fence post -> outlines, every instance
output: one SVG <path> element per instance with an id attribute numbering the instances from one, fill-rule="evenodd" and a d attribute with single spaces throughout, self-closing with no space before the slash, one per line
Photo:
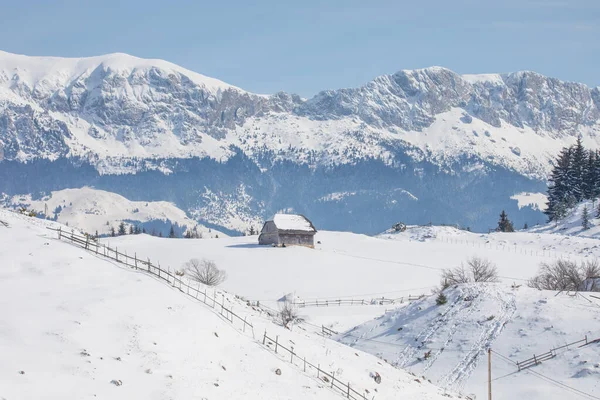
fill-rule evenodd
<path id="1" fill-rule="evenodd" d="M 320 364 L 318 364 L 317 371 L 317 378 L 319 378 L 320 366 Z"/>
<path id="2" fill-rule="evenodd" d="M 291 358 L 290 363 L 292 363 L 293 365 L 293 360 L 294 350 L 293 346 L 291 346 Z"/>
<path id="3" fill-rule="evenodd" d="M 158 264 L 158 277 L 161 278 L 160 271 L 161 273 L 160 263 L 159 261 Z"/>
<path id="4" fill-rule="evenodd" d="M 149 258 L 147 259 L 148 263 L 148 272 L 152 273 L 151 272 L 151 263 Z"/>
<path id="5" fill-rule="evenodd" d="M 85 249 L 88 250 L 89 242 L 89 235 L 86 235 L 86 238 Z"/>
<path id="6" fill-rule="evenodd" d="M 277 354 L 278 342 L 278 335 L 276 336 L 275 347 L 275 351 Z"/>
<path id="7" fill-rule="evenodd" d="M 348 382 L 347 391 L 347 397 L 350 398 L 350 382 Z"/>
<path id="8" fill-rule="evenodd" d="M 304 356 L 304 372 L 306 372 L 306 359 Z"/>
<path id="9" fill-rule="evenodd" d="M 266 328 L 264 333 L 263 340 L 263 345 L 265 345 L 266 341 Z"/>
<path id="10" fill-rule="evenodd" d="M 331 385 L 332 389 L 334 386 L 335 376 L 335 372 L 332 372 L 332 376 Z"/>
<path id="11" fill-rule="evenodd" d="M 118 263 L 118 247 L 115 248 L 115 254 L 116 260 Z"/>
<path id="12" fill-rule="evenodd" d="M 134 260 L 136 270 L 138 268 L 137 265 L 137 253 L 134 253 Z"/>
<path id="13" fill-rule="evenodd" d="M 534 357 L 534 361 L 536 365 L 538 364 L 537 359 L 534 353 L 533 359 Z"/>
<path id="14" fill-rule="evenodd" d="M 59 227 L 58 233 L 58 237 L 59 241 L 61 238 L 61 232 L 62 234 L 61 229 L 63 228 Z"/>

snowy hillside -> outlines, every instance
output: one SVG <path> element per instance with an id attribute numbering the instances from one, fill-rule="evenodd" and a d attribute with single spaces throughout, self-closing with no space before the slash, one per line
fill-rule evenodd
<path id="1" fill-rule="evenodd" d="M 172 271 L 179 270 L 191 258 L 211 259 L 229 275 L 217 293 L 252 323 L 257 337 L 265 330 L 300 352 L 379 398 L 397 398 L 399 392 L 414 398 L 436 398 L 437 390 L 424 385 L 422 376 L 466 393 L 484 393 L 486 388 L 481 349 L 490 343 L 498 353 L 516 362 L 587 335 L 591 338 L 600 330 L 599 307 L 592 299 L 529 290 L 523 286 L 513 290 L 535 274 L 541 263 L 563 258 L 582 260 L 600 257 L 598 239 L 540 233 L 476 234 L 447 227 L 409 227 L 406 232 L 372 237 L 348 233 L 319 231 L 315 237 L 316 248 L 257 246 L 257 236 L 197 240 L 167 239 L 140 234 L 100 240 L 114 248 L 149 259 Z M 144 385 L 143 393 L 161 398 L 156 389 L 172 397 L 237 395 L 243 386 L 250 395 L 266 389 L 274 398 L 328 398 L 339 394 L 325 393 L 311 377 L 296 377 L 302 368 L 292 368 L 287 361 L 262 350 L 256 342 L 236 331 L 202 307 L 146 275 L 126 269 L 54 240 L 57 235 L 42 228 L 47 224 L 57 224 L 0 210 L 0 220 L 7 222 L 8 228 L 0 224 L 0 257 L 13 260 L 0 270 L 0 298 L 12 311 L 0 332 L 8 337 L 10 360 L 31 359 L 23 366 L 1 364 L 9 381 L 9 394 L 27 389 L 34 399 L 40 386 L 24 386 L 28 382 L 40 383 L 43 365 L 35 367 L 41 353 L 53 369 L 68 371 L 60 379 L 71 379 L 73 372 L 87 389 L 116 396 Z M 472 256 L 487 258 L 497 265 L 501 284 L 451 289 L 447 305 L 436 307 L 433 296 L 408 304 L 408 295 L 428 294 L 439 283 L 441 269 L 458 266 Z M 535 368 L 544 375 L 597 395 L 598 346 L 592 346 L 563 353 Z M 495 390 L 501 398 L 563 399 L 568 394 L 552 386 L 532 386 L 535 378 L 515 373 L 514 364 L 494 359 Z M 297 309 L 302 320 L 287 331 L 275 325 L 265 311 L 279 309 L 282 296 L 322 306 Z M 424 369 L 425 363 L 411 364 L 423 349 L 405 348 L 419 337 L 434 350 L 444 348 L 448 350 L 435 355 L 435 363 Z M 322 336 L 322 325 L 339 333 L 359 331 L 363 337 L 351 348 Z M 381 360 L 356 351 L 361 348 L 392 363 L 402 359 L 418 377 L 409 376 Z M 35 356 L 21 336 L 41 343 Z M 378 371 L 384 379 L 378 386 L 369 375 Z M 357 305 L 336 305 L 341 299 L 358 300 Z M 49 319 L 30 325 L 40 311 Z M 123 386 L 112 387 L 110 380 L 123 379 Z M 61 384 L 52 393 L 65 394 Z M 279 377 L 272 372 L 277 368 L 283 369 Z M 245 299 L 260 307 L 247 307 Z M 113 366 L 115 356 L 123 360 Z M 250 384 L 239 376 L 250 376 Z M 197 375 L 209 377 L 198 381 Z"/>
<path id="2" fill-rule="evenodd" d="M 142 272 L 129 269 L 56 239 L 56 235 L 44 227 L 57 224 L 0 210 L 0 238 L 0 303 L 3 307 L 3 317 L 0 321 L 0 397 L 26 399 L 104 398 L 117 399 L 225 398 L 266 399 L 333 399 L 346 398 L 326 381 L 303 371 L 302 366 L 292 366 L 287 357 L 275 353 L 272 345 L 262 345 L 262 333 L 266 330 L 284 346 L 293 347 L 297 355 L 315 363 L 364 393 L 379 399 L 395 399 L 399 392 L 413 399 L 441 399 L 450 396 L 433 385 L 383 363 L 376 358 L 298 328 L 287 330 L 275 324 L 265 313 L 251 307 L 228 293 L 218 290 L 217 295 L 254 325 L 254 332 L 240 330 L 207 306 L 192 300 L 180 291 Z M 138 235 L 139 240 L 183 242 Z M 375 383 L 371 375 L 378 371 L 384 378 L 381 384 Z"/>
<path id="3" fill-rule="evenodd" d="M 338 339 L 354 348 L 372 353 L 397 366 L 427 377 L 440 386 L 475 395 L 478 399 L 487 397 L 487 350 L 490 346 L 496 353 L 492 354 L 493 392 L 497 398 L 556 399 L 575 398 L 572 391 L 560 389 L 526 370 L 518 372 L 517 363 L 587 337 L 589 341 L 600 339 L 600 305 L 580 296 L 544 292 L 522 287 L 514 289 L 506 285 L 479 284 L 447 289 L 447 304 L 437 306 L 434 297 L 417 302 L 397 311 L 389 312 L 377 319 L 356 327 L 340 335 Z M 550 377 L 578 390 L 592 394 L 600 394 L 600 342 L 579 348 L 585 342 L 555 351 L 556 356 L 528 370 Z"/>
<path id="4" fill-rule="evenodd" d="M 435 298 L 429 298 L 405 308 L 408 295 L 428 294 L 439 282 L 441 270 L 457 266 L 474 256 L 487 258 L 497 266 L 502 283 L 492 289 L 477 287 L 463 289 L 478 296 L 476 303 L 458 302 L 446 322 L 437 323 L 430 347 L 439 349 L 450 335 L 455 339 L 444 346 L 455 349 L 443 353 L 436 368 L 419 369 L 422 365 L 408 365 L 418 376 L 423 375 L 433 380 L 448 377 L 442 384 L 467 393 L 485 393 L 486 383 L 480 371 L 484 362 L 478 359 L 478 367 L 467 361 L 472 357 L 485 355 L 471 350 L 473 346 L 491 343 L 497 351 L 515 361 L 528 358 L 567 342 L 582 339 L 587 331 L 591 337 L 600 330 L 598 307 L 584 298 L 558 297 L 554 300 L 554 293 L 537 292 L 524 287 L 525 282 L 536 274 L 541 263 L 560 259 L 584 260 L 600 257 L 599 240 L 552 234 L 518 232 L 510 233 L 476 234 L 449 227 L 409 227 L 406 232 L 396 234 L 388 233 L 377 238 L 347 233 L 319 231 L 316 235 L 316 250 L 290 247 L 285 249 L 257 246 L 257 237 L 231 238 L 192 245 L 186 241 L 169 241 L 154 239 L 145 243 L 134 236 L 111 239 L 110 243 L 133 252 L 148 254 L 173 268 L 198 255 L 211 259 L 228 271 L 229 279 L 222 285 L 227 289 L 277 310 L 277 300 L 289 294 L 300 301 L 319 301 L 330 306 L 300 308 L 307 330 L 318 330 L 322 324 L 338 332 L 350 331 L 354 326 L 364 326 L 358 335 L 372 340 L 358 341 L 357 346 L 391 362 L 398 357 L 389 352 L 397 351 L 396 339 L 398 331 L 390 328 L 395 321 L 404 317 L 412 335 L 399 336 L 414 344 L 414 337 L 439 318 L 440 309 L 430 305 Z M 578 381 L 571 381 L 571 374 L 590 375 L 582 384 L 588 392 L 598 393 L 594 379 L 599 348 L 592 346 L 594 353 L 572 353 L 560 355 L 569 364 L 554 375 L 552 369 L 544 370 L 542 374 L 580 386 Z M 530 377 L 498 380 L 498 393 L 510 398 L 527 397 L 537 388 Z M 359 306 L 336 306 L 337 299 L 370 301 L 383 298 L 396 300 L 395 304 Z M 498 359 L 495 363 L 495 377 L 514 372 L 510 365 Z M 552 325 L 551 317 L 555 311 L 563 318 L 547 336 L 534 335 Z M 540 399 L 563 399 L 565 393 L 553 387 L 555 397 L 549 397 L 550 390 L 539 390 Z M 450 303 L 461 295 L 458 290 L 452 293 Z M 411 349 L 416 359 L 421 350 Z M 513 284 L 521 287 L 515 292 L 510 288 Z M 578 354 L 587 364 L 578 364 Z M 427 312 L 416 311 L 420 307 Z"/>
<path id="5" fill-rule="evenodd" d="M 30 195 L 22 195 L 14 196 L 6 201 L 7 205 L 13 207 L 24 207 L 28 209 L 43 213 L 48 210 L 47 216 L 59 222 L 92 234 L 109 235 L 111 227 L 116 230 L 121 222 L 125 222 L 127 227 L 136 225 L 150 233 L 168 235 L 171 224 L 175 226 L 177 235 L 181 236 L 187 230 L 195 230 L 204 237 L 225 236 L 223 233 L 206 228 L 186 216 L 185 212 L 168 202 L 153 202 L 131 201 L 122 196 L 109 192 L 86 187 L 79 189 L 68 189 L 52 192 L 49 196 L 33 200 Z"/>
<path id="6" fill-rule="evenodd" d="M 600 218 L 598 218 L 598 201 L 584 201 L 571 210 L 569 212 L 565 217 L 558 221 L 549 223 L 545 225 L 529 229 L 530 232 L 541 233 L 556 233 L 564 235 L 575 235 L 581 237 L 600 238 Z M 589 229 L 584 229 L 582 215 L 585 207 L 588 211 L 589 225 Z"/>

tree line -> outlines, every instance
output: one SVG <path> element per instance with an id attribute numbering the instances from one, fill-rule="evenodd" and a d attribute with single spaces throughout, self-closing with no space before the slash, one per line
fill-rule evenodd
<path id="1" fill-rule="evenodd" d="M 600 150 L 586 150 L 580 138 L 575 145 L 563 148 L 556 160 L 549 179 L 550 183 L 547 193 L 548 199 L 547 208 L 545 212 L 550 221 L 556 221 L 565 217 L 568 211 L 584 200 L 593 200 L 600 196 Z M 595 215 L 600 216 L 600 203 Z M 589 213 L 587 207 L 583 212 Z"/>
<path id="2" fill-rule="evenodd" d="M 122 220 L 116 230 L 114 226 L 110 226 L 109 231 L 109 236 L 112 237 L 127 235 L 131 235 L 144 234 L 148 233 L 152 236 L 163 237 L 162 231 L 157 232 L 154 228 L 149 232 L 146 231 L 145 227 L 141 227 L 137 225 L 131 225 L 127 226 Z M 189 239 L 199 239 L 203 238 L 202 233 L 197 230 L 197 226 L 192 229 L 187 229 L 182 237 Z M 174 225 L 171 225 L 169 231 L 168 238 L 179 238 L 180 236 L 176 232 Z M 95 238 L 99 237 L 97 230 L 95 236 Z M 110 225 L 108 221 L 106 225 Z M 218 238 L 218 234 L 214 237 Z"/>

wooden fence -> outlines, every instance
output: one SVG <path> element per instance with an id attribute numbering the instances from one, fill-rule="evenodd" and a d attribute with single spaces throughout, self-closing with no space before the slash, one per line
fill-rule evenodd
<path id="1" fill-rule="evenodd" d="M 188 282 L 184 282 L 179 276 L 152 263 L 149 259 L 143 260 L 137 257 L 136 253 L 132 256 L 100 243 L 88 236 L 80 235 L 73 232 L 65 232 L 60 229 L 47 228 L 58 233 L 59 240 L 65 240 L 91 252 L 111 259 L 135 269 L 149 273 L 168 283 L 175 288 L 214 309 L 227 320 L 233 324 L 237 321 L 243 323 L 242 330 L 251 329 L 254 337 L 253 325 L 230 310 L 224 303 L 224 294 L 220 303 L 215 294 L 211 297 L 206 288 L 202 291 L 199 284 L 195 288 Z M 321 369 L 319 364 L 315 365 L 295 353 L 293 346 L 289 349 L 278 342 L 279 336 L 274 340 L 268 337 L 266 330 L 262 342 L 266 348 L 273 350 L 273 344 L 275 353 L 279 354 L 283 351 L 290 354 L 290 363 L 297 367 L 303 367 L 304 372 L 315 373 L 318 378 L 329 384 L 332 389 L 338 389 L 347 399 L 362 400 L 367 400 L 365 395 L 352 388 L 349 382 L 345 383 L 336 378 L 334 373 L 330 373 Z"/>
<path id="2" fill-rule="evenodd" d="M 324 336 L 330 336 L 338 335 L 339 333 L 323 325 L 321 327 L 321 334 Z"/>
<path id="3" fill-rule="evenodd" d="M 435 239 L 451 244 L 460 244 L 475 248 L 493 249 L 500 251 L 525 255 L 529 256 L 546 257 L 557 259 L 564 258 L 570 259 L 579 257 L 581 260 L 581 256 L 575 253 L 559 252 L 548 249 L 531 248 L 523 245 L 511 244 L 499 242 L 494 243 L 490 242 L 471 241 L 464 238 L 460 238 L 441 236 L 437 236 Z"/>
<path id="4" fill-rule="evenodd" d="M 517 362 L 518 370 L 520 371 L 531 367 L 556 357 L 556 351 L 573 346 L 580 345 L 577 347 L 582 347 L 600 341 L 600 339 L 596 339 L 592 341 L 588 341 L 587 334 L 584 339 L 569 343 L 559 347 L 551 349 L 551 350 L 545 353 L 533 356 L 533 357 L 523 361 Z"/>
<path id="5" fill-rule="evenodd" d="M 329 299 L 325 300 L 298 301 L 292 304 L 300 308 L 309 307 L 324 307 L 331 306 L 354 305 L 376 305 L 399 304 L 415 301 L 426 296 L 422 294 L 423 295 L 413 296 L 411 295 L 394 299 L 383 298 L 376 298 L 367 300 L 365 299 L 343 299 L 333 300 Z"/>
<path id="6" fill-rule="evenodd" d="M 246 317 L 243 318 L 232 311 L 229 307 L 225 305 L 224 295 L 217 299 L 216 291 L 212 291 L 212 295 L 207 291 L 207 287 L 198 283 L 193 287 L 191 281 L 184 282 L 182 278 L 169 268 L 165 270 L 158 264 L 154 264 L 148 259 L 145 260 L 138 257 L 136 253 L 132 256 L 122 252 L 100 243 L 89 236 L 80 235 L 73 232 L 64 232 L 61 228 L 55 229 L 47 227 L 47 229 L 57 232 L 59 240 L 64 240 L 83 248 L 91 252 L 111 259 L 135 269 L 149 273 L 165 281 L 185 294 L 201 302 L 215 310 L 225 319 L 233 324 L 237 322 L 242 324 L 242 330 L 245 332 L 247 328 L 253 331 L 253 325 L 247 321 Z"/>
<path id="7" fill-rule="evenodd" d="M 263 345 L 272 350 L 277 354 L 281 354 L 284 356 L 289 353 L 289 359 L 290 363 L 297 367 L 302 368 L 305 373 L 309 373 L 314 375 L 330 386 L 333 389 L 340 391 L 342 395 L 349 399 L 360 400 L 367 400 L 365 395 L 352 388 L 350 382 L 345 383 L 335 377 L 335 372 L 329 373 L 320 368 L 320 364 L 315 365 L 311 362 L 307 361 L 305 357 L 301 357 L 295 352 L 293 347 L 288 348 L 279 343 L 279 335 L 274 339 L 270 338 L 265 330 L 263 338 Z"/>

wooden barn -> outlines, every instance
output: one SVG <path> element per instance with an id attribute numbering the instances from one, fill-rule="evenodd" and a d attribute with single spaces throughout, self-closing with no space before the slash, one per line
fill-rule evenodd
<path id="1" fill-rule="evenodd" d="M 314 236 L 317 231 L 311 221 L 302 215 L 284 214 L 276 214 L 273 219 L 265 222 L 258 239 L 260 245 L 273 245 L 280 246 L 299 245 L 314 248 Z"/>

